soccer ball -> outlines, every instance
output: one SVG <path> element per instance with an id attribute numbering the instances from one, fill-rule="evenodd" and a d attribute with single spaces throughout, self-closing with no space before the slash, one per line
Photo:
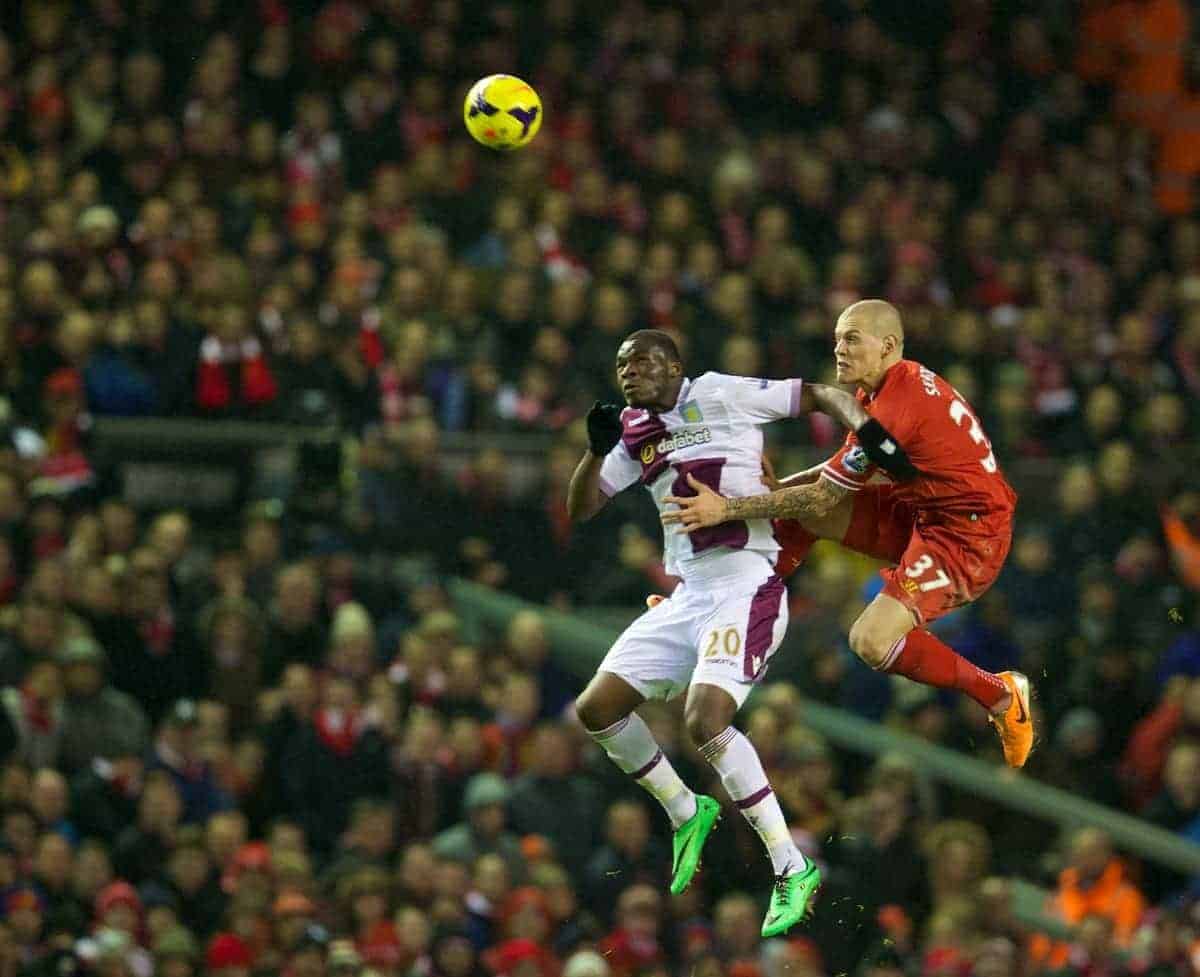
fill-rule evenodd
<path id="1" fill-rule="evenodd" d="M 515 76 L 499 74 L 486 77 L 476 82 L 467 94 L 464 104 L 464 122 L 469 133 L 478 142 L 493 149 L 510 150 L 525 146 L 534 138 L 542 123 L 542 108 L 540 98 L 531 86 Z"/>

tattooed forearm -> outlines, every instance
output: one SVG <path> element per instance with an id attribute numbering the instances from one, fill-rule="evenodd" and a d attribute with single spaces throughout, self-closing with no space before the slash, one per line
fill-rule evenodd
<path id="1" fill-rule="evenodd" d="M 725 504 L 726 520 L 741 520 L 761 518 L 781 518 L 802 520 L 806 518 L 820 518 L 832 510 L 848 492 L 826 479 L 819 479 L 815 482 L 782 489 L 766 494 L 742 498 L 727 498 Z"/>

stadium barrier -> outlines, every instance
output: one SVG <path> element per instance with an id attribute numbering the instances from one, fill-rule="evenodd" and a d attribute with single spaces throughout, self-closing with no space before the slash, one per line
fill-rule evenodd
<path id="1" fill-rule="evenodd" d="M 837 746 L 857 753 L 877 756 L 887 753 L 901 753 L 909 757 L 923 773 L 954 788 L 1068 829 L 1086 825 L 1103 828 L 1121 848 L 1173 870 L 1200 876 L 1200 845 L 1125 813 L 1085 800 L 1011 770 L 1002 769 L 818 702 L 801 699 L 802 721 Z M 556 659 L 562 666 L 582 678 L 590 676 L 615 637 L 617 631 L 456 578 L 448 586 L 467 633 L 501 630 L 518 611 L 535 610 L 543 616 Z M 1056 938 L 1069 932 L 1062 921 L 1043 912 L 1049 896 L 1045 890 L 1022 880 L 1013 879 L 1014 911 L 1023 923 Z"/>
<path id="2" fill-rule="evenodd" d="M 149 417 L 128 418 L 96 416 L 89 434 L 89 450 L 108 483 L 134 506 L 145 509 L 186 506 L 196 514 L 211 513 L 219 520 L 220 510 L 267 497 L 285 500 L 302 490 L 306 471 L 325 483 L 338 481 L 338 466 L 346 484 L 351 482 L 358 441 L 331 423 L 319 425 L 221 419 Z M 537 489 L 543 479 L 546 455 L 559 437 L 550 433 L 490 432 L 443 432 L 438 435 L 438 451 L 445 474 L 453 478 L 483 450 L 498 450 L 505 455 L 510 493 Z M 1005 469 L 1022 496 L 1022 513 L 1036 514 L 1053 500 L 1058 467 L 1048 459 L 1019 459 Z M 772 449 L 780 470 L 801 469 L 819 461 L 814 445 L 800 443 L 785 448 L 778 437 Z"/>
<path id="3" fill-rule="evenodd" d="M 352 485 L 359 442 L 333 425 L 306 425 L 237 420 L 96 417 L 88 436 L 92 461 L 106 484 L 137 508 L 150 510 L 184 506 L 202 521 L 209 514 L 220 524 L 227 510 L 268 497 L 288 503 L 308 490 Z M 483 449 L 501 450 L 508 460 L 509 492 L 533 491 L 543 478 L 545 456 L 554 439 L 547 435 L 491 433 L 443 433 L 438 436 L 438 450 L 446 476 L 453 479 Z"/>

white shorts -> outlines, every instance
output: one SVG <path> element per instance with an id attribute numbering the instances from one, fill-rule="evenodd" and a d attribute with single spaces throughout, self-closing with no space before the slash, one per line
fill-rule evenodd
<path id="1" fill-rule="evenodd" d="M 620 635 L 599 666 L 599 671 L 615 674 L 648 699 L 673 699 L 695 682 L 722 687 L 741 707 L 754 685 L 763 678 L 769 660 L 783 639 L 788 623 L 787 591 L 781 578 L 767 566 L 765 574 L 722 581 L 705 581 L 701 588 L 680 583 L 671 597 L 641 615 Z"/>

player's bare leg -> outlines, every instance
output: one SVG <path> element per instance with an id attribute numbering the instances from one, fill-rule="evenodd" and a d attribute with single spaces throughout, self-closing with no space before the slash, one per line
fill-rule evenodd
<path id="1" fill-rule="evenodd" d="M 809 862 L 794 844 L 785 818 L 754 747 L 746 737 L 732 725 L 738 707 L 731 694 L 714 685 L 695 683 L 689 688 L 685 711 L 685 722 L 690 738 L 719 775 L 727 792 L 762 841 L 773 866 L 776 882 L 762 932 L 765 937 L 779 935 L 803 919 L 808 910 L 810 901 L 820 882 L 820 874 L 815 864 Z"/>
<path id="2" fill-rule="evenodd" d="M 694 793 L 682 780 L 662 751 L 649 728 L 635 710 L 646 699 L 618 675 L 602 671 L 595 675 L 576 703 L 577 714 L 585 729 L 616 764 L 661 804 L 670 819 L 675 836 L 675 859 L 671 889 L 676 895 L 686 888 L 698 866 L 700 851 L 719 814 L 719 804 L 712 798 Z"/>
<path id="3" fill-rule="evenodd" d="M 880 593 L 862 613 L 851 628 L 849 642 L 852 649 L 865 663 L 876 670 L 899 674 L 918 682 L 940 688 L 953 688 L 966 694 L 988 710 L 991 722 L 1000 734 L 1006 761 L 1012 767 L 1022 767 L 1033 745 L 1033 724 L 1030 712 L 1030 690 L 1027 677 L 1017 672 L 991 673 L 977 667 L 928 631 L 917 627 L 910 609 L 890 595 Z"/>
<path id="4" fill-rule="evenodd" d="M 629 716 L 645 701 L 644 697 L 623 679 L 612 673 L 599 671 L 576 700 L 576 714 L 588 731 L 599 731 Z"/>

